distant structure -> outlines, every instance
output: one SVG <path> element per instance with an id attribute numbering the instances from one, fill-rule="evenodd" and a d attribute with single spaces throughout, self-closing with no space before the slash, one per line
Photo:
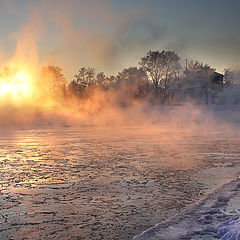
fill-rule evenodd
<path id="1" fill-rule="evenodd" d="M 187 79 L 189 74 L 188 65 L 188 60 L 186 58 L 185 63 L 186 61 L 186 67 L 184 72 L 182 72 L 186 75 L 186 79 Z"/>
<path id="2" fill-rule="evenodd" d="M 211 78 L 210 84 L 211 83 L 212 85 L 210 86 L 214 89 L 220 90 L 221 91 L 223 90 L 224 76 L 224 75 L 217 72 L 214 72 Z"/>
<path id="3" fill-rule="evenodd" d="M 223 74 L 216 72 L 208 72 L 203 70 L 195 73 L 197 75 L 192 76 L 188 68 L 188 62 L 186 59 L 186 65 L 185 69 L 183 73 L 185 75 L 184 79 L 181 84 L 174 83 L 169 86 L 168 93 L 168 99 L 166 103 L 176 105 L 183 104 L 190 101 L 199 104 L 204 104 L 219 103 L 219 97 L 218 97 L 223 90 Z"/>

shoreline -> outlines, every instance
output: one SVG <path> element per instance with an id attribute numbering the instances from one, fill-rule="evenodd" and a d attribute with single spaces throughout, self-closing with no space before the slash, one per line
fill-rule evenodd
<path id="1" fill-rule="evenodd" d="M 219 239 L 219 230 L 227 221 L 231 221 L 237 220 L 240 214 L 240 206 L 236 204 L 240 199 L 240 177 L 239 172 L 231 180 L 217 187 L 216 189 L 188 208 L 165 221 L 159 223 L 143 232 L 143 233 L 134 237 L 133 240 L 157 240 L 161 239 L 168 240 L 175 239 L 204 240 Z"/>

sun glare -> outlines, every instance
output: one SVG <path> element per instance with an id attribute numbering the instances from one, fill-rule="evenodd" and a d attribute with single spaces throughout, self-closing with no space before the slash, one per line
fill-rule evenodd
<path id="1" fill-rule="evenodd" d="M 3 76 L 0 77 L 0 97 L 8 97 L 15 100 L 25 99 L 31 95 L 33 87 L 32 84 L 32 80 L 30 74 L 28 73 L 24 70 L 21 70 L 16 73 Z"/>

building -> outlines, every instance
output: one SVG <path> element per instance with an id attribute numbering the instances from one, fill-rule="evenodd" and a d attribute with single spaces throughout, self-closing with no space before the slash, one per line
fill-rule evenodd
<path id="1" fill-rule="evenodd" d="M 191 76 L 187 76 L 183 82 L 182 80 L 182 84 L 176 83 L 171 84 L 168 89 L 168 98 L 166 102 L 169 104 L 173 104 L 174 105 L 179 104 L 183 104 L 189 102 L 191 102 L 199 104 L 205 104 L 218 103 L 218 96 L 223 90 L 223 75 L 219 73 L 215 72 L 211 73 L 210 77 L 204 77 L 204 75 L 199 76 L 201 77 L 195 78 L 191 78 Z"/>

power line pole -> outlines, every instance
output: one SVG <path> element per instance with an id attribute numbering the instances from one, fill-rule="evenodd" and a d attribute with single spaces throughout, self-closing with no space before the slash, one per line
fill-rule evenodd
<path id="1" fill-rule="evenodd" d="M 205 71 L 206 74 L 205 79 L 205 90 L 206 100 L 205 98 L 206 102 L 206 105 L 208 105 L 208 90 L 207 83 L 208 73 L 206 68 Z"/>

